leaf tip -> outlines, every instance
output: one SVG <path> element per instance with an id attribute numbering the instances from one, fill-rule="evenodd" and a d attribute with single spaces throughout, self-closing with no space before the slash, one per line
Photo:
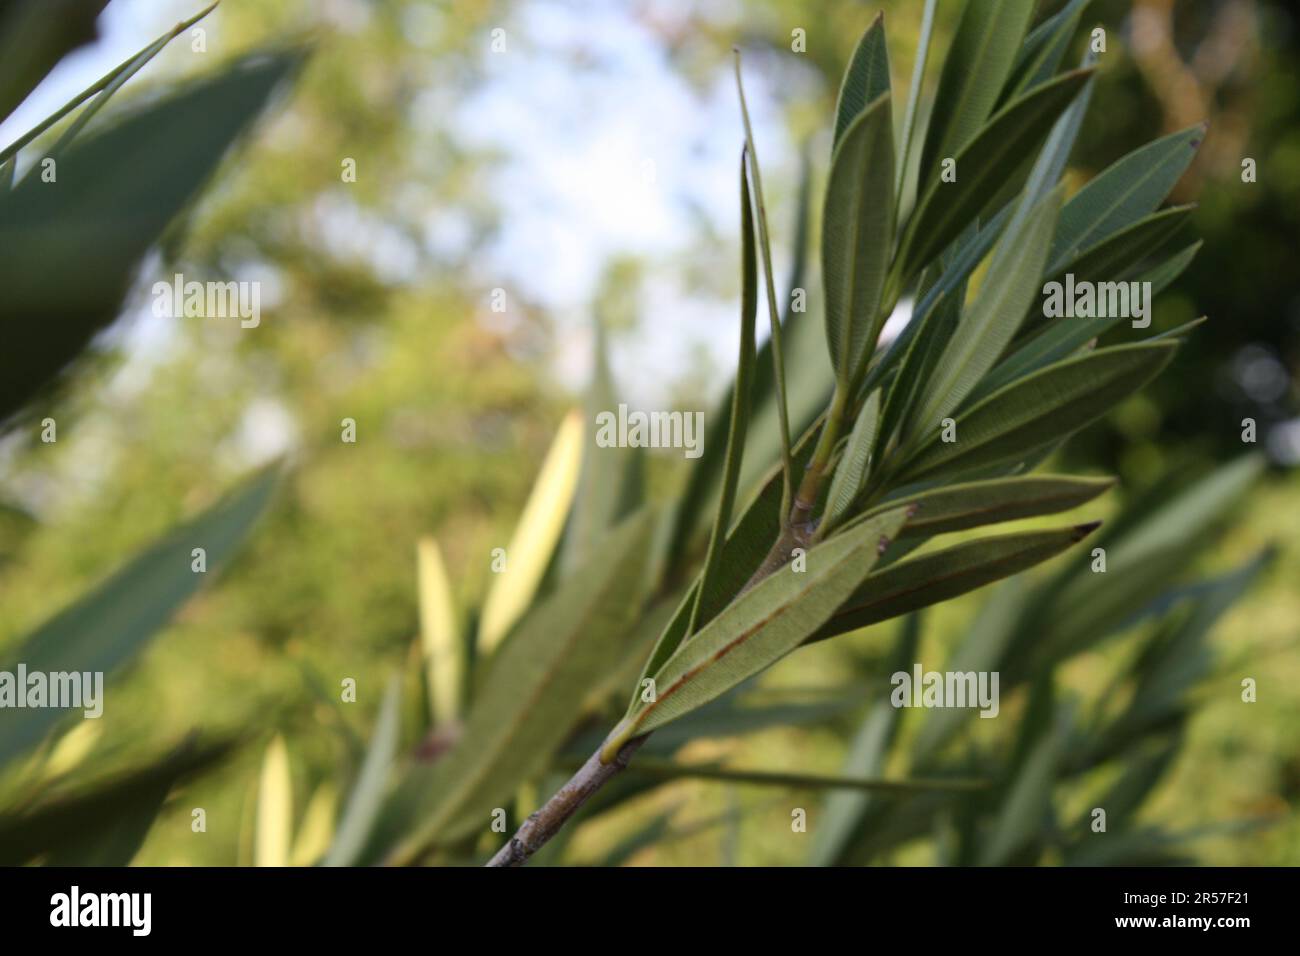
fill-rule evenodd
<path id="1" fill-rule="evenodd" d="M 1102 521 L 1098 520 L 1074 526 L 1072 530 L 1072 541 L 1076 542 L 1081 540 L 1086 537 L 1102 525 Z"/>

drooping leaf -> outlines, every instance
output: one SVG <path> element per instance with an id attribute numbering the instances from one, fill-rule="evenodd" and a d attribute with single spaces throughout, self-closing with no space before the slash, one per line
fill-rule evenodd
<path id="1" fill-rule="evenodd" d="M 648 541 L 652 529 L 651 514 L 644 513 L 628 520 L 604 539 L 588 563 L 570 575 L 522 620 L 508 641 L 503 644 L 466 719 L 464 732 L 454 750 L 432 766 L 417 767 L 401 784 L 383 815 L 385 827 L 381 837 L 403 836 L 391 858 L 410 860 L 432 841 L 451 841 L 488 827 L 491 809 L 512 796 L 520 784 L 542 769 L 567 736 L 584 707 L 586 692 L 609 668 L 619 666 L 627 629 L 638 616 Z"/>
<path id="2" fill-rule="evenodd" d="M 563 420 L 542 465 L 506 551 L 506 569 L 494 574 L 483 606 L 478 632 L 479 651 L 485 656 L 493 651 L 532 602 L 560 539 L 583 468 L 584 421 L 580 412 L 573 410 Z"/>
<path id="3" fill-rule="evenodd" d="M 1114 486 L 1114 478 L 1088 478 L 1060 475 L 1028 475 L 948 485 L 910 495 L 908 499 L 917 510 L 900 535 L 900 540 L 916 537 L 928 537 L 998 523 L 1070 510 L 1093 499 Z M 858 521 L 891 507 L 888 502 L 869 510 Z"/>
<path id="4" fill-rule="evenodd" d="M 1032 0 L 968 0 L 964 7 L 945 61 L 929 122 L 920 171 L 920 182 L 928 183 L 941 158 L 954 156 L 972 140 L 991 112 L 1010 73 L 1026 34 L 1035 4 Z"/>
<path id="5" fill-rule="evenodd" d="M 894 229 L 894 152 L 890 98 L 886 93 L 872 102 L 849 126 L 833 157 L 823 216 L 822 255 L 827 342 L 837 382 L 845 388 L 853 381 L 872 351 L 886 316 L 882 314 L 882 300 Z"/>
<path id="6" fill-rule="evenodd" d="M 909 558 L 870 574 L 811 640 L 818 641 L 880 622 L 963 594 L 1031 567 L 1059 554 L 1095 529 L 1097 523 L 1064 528 L 1013 533 L 976 539 Z"/>
<path id="7" fill-rule="evenodd" d="M 58 161 L 56 182 L 48 183 L 31 175 L 0 197 L 0 285 L 6 292 L 0 303 L 0 333 L 7 345 L 0 353 L 0 422 L 9 418 L 40 389 L 51 384 L 97 333 L 114 319 L 140 260 L 165 227 L 210 176 L 228 147 L 265 105 L 272 92 L 298 67 L 303 54 L 294 51 L 243 58 L 216 74 L 183 85 L 167 97 L 149 103 L 94 134 L 81 137 Z"/>
<path id="8" fill-rule="evenodd" d="M 29 672 L 104 672 L 106 678 L 134 657 L 183 604 L 230 559 L 269 500 L 277 479 L 277 472 L 267 469 L 209 510 L 168 534 L 86 595 L 51 618 L 14 647 L 12 661 L 25 663 Z M 67 712 L 52 708 L 26 708 L 7 711 L 0 725 L 0 764 L 31 747 Z M 192 548 L 206 549 L 206 574 L 192 571 Z"/>
<path id="9" fill-rule="evenodd" d="M 656 683 L 653 700 L 636 700 L 607 747 L 608 752 L 619 737 L 625 740 L 657 728 L 715 698 L 785 656 L 824 623 L 867 574 L 888 541 L 894 538 L 905 521 L 909 508 L 904 504 L 814 548 L 806 554 L 806 569 L 800 572 L 791 565 L 763 580 L 730 605 L 688 642 L 682 644 L 653 676 Z"/>
<path id="10" fill-rule="evenodd" d="M 949 473 L 1018 460 L 1025 452 L 1070 434 L 1104 415 L 1110 408 L 1147 383 L 1171 360 L 1178 343 L 1165 341 L 1111 347 L 1057 363 L 1010 384 L 956 416 L 956 441 L 942 442 L 936 428 L 931 442 L 909 463 L 901 480 L 917 480 L 941 472 Z"/>
<path id="11" fill-rule="evenodd" d="M 842 81 L 837 103 L 833 145 L 833 151 L 851 124 L 866 107 L 880 96 L 890 91 L 890 73 L 883 22 L 883 13 L 879 13 L 859 41 Z"/>
<path id="12" fill-rule="evenodd" d="M 1093 75 L 1090 69 L 1069 72 L 1025 93 L 990 119 L 968 145 L 955 156 L 955 182 L 944 182 L 938 170 L 920 184 L 922 195 L 900 241 L 899 256 L 903 276 L 911 276 L 951 243 L 976 216 L 986 209 L 1013 167 L 1043 142 L 1063 112 Z"/>

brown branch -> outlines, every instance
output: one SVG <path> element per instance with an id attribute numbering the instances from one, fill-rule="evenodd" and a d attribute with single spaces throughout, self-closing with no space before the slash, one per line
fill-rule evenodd
<path id="1" fill-rule="evenodd" d="M 513 867 L 520 866 L 550 840 L 578 809 L 610 779 L 625 768 L 633 755 L 648 738 L 647 734 L 628 741 L 608 764 L 601 761 L 601 748 L 597 749 L 576 773 L 538 810 L 532 813 L 516 833 L 488 863 L 488 867 Z"/>

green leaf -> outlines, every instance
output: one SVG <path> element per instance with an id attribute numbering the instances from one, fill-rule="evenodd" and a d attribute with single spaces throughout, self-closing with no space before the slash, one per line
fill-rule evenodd
<path id="1" fill-rule="evenodd" d="M 823 535 L 841 522 L 864 487 L 867 478 L 869 461 L 876 437 L 876 430 L 880 413 L 880 391 L 876 390 L 869 396 L 854 425 L 846 447 L 832 479 L 827 499 L 827 504 L 819 533 Z"/>
<path id="2" fill-rule="evenodd" d="M 1051 620 L 1054 625 L 1045 640 L 1040 636 L 1020 638 L 1015 656 L 1017 667 L 1029 670 L 1069 657 L 1101 641 L 1134 616 L 1204 549 L 1215 541 L 1209 531 L 1233 507 L 1239 505 L 1264 468 L 1258 456 L 1246 456 L 1220 468 L 1179 494 L 1162 485 L 1154 489 L 1149 500 L 1127 507 L 1113 527 L 1095 543 L 1106 551 L 1106 573 L 1085 573 L 1087 562 L 1069 569 L 1046 592 L 1036 620 Z"/>
<path id="3" fill-rule="evenodd" d="M 649 758 L 640 758 L 628 765 L 627 772 L 664 779 L 687 779 L 710 780 L 788 788 L 848 790 L 876 793 L 911 794 L 921 792 L 969 792 L 986 786 L 985 781 L 971 778 L 918 778 L 891 780 L 872 777 L 775 772 L 721 767 L 714 765 L 691 765 Z"/>
<path id="4" fill-rule="evenodd" d="M 1092 0 L 1071 0 L 1066 6 L 1030 31 L 1018 55 L 1003 93 L 1003 101 L 1011 100 L 1025 90 L 1047 81 L 1056 71 L 1072 41 L 1083 13 Z"/>
<path id="5" fill-rule="evenodd" d="M 1123 315 L 1089 318 L 1065 317 L 1052 320 L 1030 336 L 993 369 L 976 388 L 967 401 L 974 403 L 1006 385 L 1054 362 L 1064 359 L 1126 319 Z M 1151 282 L 1150 294 L 1153 299 L 1185 269 L 1200 247 L 1199 241 L 1176 254 L 1138 278 L 1138 282 Z M 1203 321 L 1198 319 L 1177 329 L 1151 337 L 1148 342 L 1183 334 Z"/>
<path id="6" fill-rule="evenodd" d="M 700 624 L 701 605 L 705 595 L 713 593 L 734 505 L 742 464 L 752 399 L 751 394 L 756 359 L 757 269 L 751 201 L 744 150 L 742 150 L 740 173 L 742 256 L 742 298 L 740 339 L 736 379 L 732 394 L 726 457 L 720 499 L 703 568 L 701 572 L 687 634 L 694 633 Z"/>
<path id="7" fill-rule="evenodd" d="M 887 93 L 873 101 L 850 125 L 834 155 L 826 196 L 823 220 L 822 255 L 827 343 L 837 381 L 846 387 L 856 376 L 873 349 L 885 317 L 881 306 L 894 229 L 894 153 L 890 99 Z"/>
<path id="8" fill-rule="evenodd" d="M 793 471 L 790 414 L 782 329 L 776 295 L 766 208 L 758 155 L 744 92 L 739 50 L 735 49 L 735 76 L 746 140 L 746 146 L 752 178 L 758 231 L 768 305 L 771 353 L 783 476 L 782 511 L 788 513 L 793 495 Z"/>
<path id="9" fill-rule="evenodd" d="M 903 136 L 897 163 L 897 207 L 900 216 L 910 207 L 915 195 L 915 180 L 912 174 L 920 162 L 919 147 L 916 132 L 919 116 L 919 106 L 928 59 L 937 4 L 937 0 L 925 0 L 920 31 L 902 126 Z"/>
<path id="10" fill-rule="evenodd" d="M 214 2 L 193 16 L 178 24 L 77 95 L 58 110 L 0 151 L 0 165 L 91 97 L 100 94 L 96 100 L 60 138 L 60 143 L 65 145 L 126 81 L 157 55 L 173 39 L 207 16 L 218 4 Z"/>
<path id="11" fill-rule="evenodd" d="M 993 479 L 950 485 L 910 495 L 908 499 L 915 506 L 915 513 L 899 536 L 900 540 L 916 537 L 928 537 L 998 523 L 1070 510 L 1093 499 L 1114 486 L 1114 479 L 1051 475 L 1031 475 Z M 869 510 L 857 522 L 891 507 L 888 502 Z"/>
<path id="12" fill-rule="evenodd" d="M 14 0 L 0 8 L 0 120 L 6 118 L 68 53 L 97 39 L 96 20 L 109 0 L 64 0 L 56 4 L 46 0 Z"/>
<path id="13" fill-rule="evenodd" d="M 1033 12 L 1034 0 L 969 0 L 965 5 L 943 68 L 930 118 L 920 170 L 920 183 L 929 182 L 941 158 L 955 156 L 973 139 L 991 112 L 1014 64 Z"/>
<path id="14" fill-rule="evenodd" d="M 871 707 L 850 745 L 848 754 L 841 767 L 841 775 L 848 777 L 877 777 L 885 771 L 886 763 L 904 711 L 886 700 L 881 700 Z M 871 793 L 840 792 L 829 795 L 816 828 L 808 862 L 812 866 L 831 866 L 839 862 L 859 823 L 872 804 Z M 885 671 L 891 673 L 909 669 L 916 658 L 920 635 L 920 614 L 912 614 L 903 619 Z"/>
<path id="15" fill-rule="evenodd" d="M 378 718 L 367 752 L 350 795 L 333 841 L 323 861 L 322 866 L 349 866 L 356 862 L 363 850 L 383 802 L 383 798 L 397 753 L 400 735 L 401 680 L 395 675 L 387 687 Z"/>
<path id="16" fill-rule="evenodd" d="M 833 152 L 851 124 L 873 101 L 890 91 L 890 74 L 883 20 L 883 13 L 879 13 L 859 41 L 843 79 L 838 98 L 833 143 Z"/>
<path id="17" fill-rule="evenodd" d="M 942 472 L 951 473 L 993 464 L 1017 461 L 1026 451 L 1070 434 L 1103 416 L 1110 408 L 1146 384 L 1171 360 L 1178 343 L 1165 341 L 1111 347 L 1051 365 L 1006 386 L 957 416 L 955 442 L 941 442 L 938 435 L 906 466 L 904 480 L 913 481 Z"/>
<path id="18" fill-rule="evenodd" d="M 606 748 L 611 749 L 615 741 L 643 734 L 695 709 L 779 660 L 820 627 L 869 572 L 886 543 L 896 536 L 910 510 L 904 504 L 814 548 L 806 554 L 806 570 L 798 571 L 791 565 L 766 578 L 736 600 L 687 643 L 683 643 L 654 675 L 657 690 L 653 701 L 636 700 Z"/>
<path id="19" fill-rule="evenodd" d="M 1152 142 L 1120 159 L 1094 178 L 1069 201 L 1063 210 L 1049 259 L 1052 273 L 1058 272 L 1060 264 L 1078 256 L 1081 250 L 1094 246 L 1102 240 L 1153 212 L 1182 176 L 1205 135 L 1206 125 L 1202 123 Z"/>
<path id="20" fill-rule="evenodd" d="M 987 276 L 944 351 L 914 414 L 908 418 L 905 435 L 934 435 L 944 417 L 957 408 L 998 359 L 1014 335 L 1037 292 L 1047 248 L 1059 208 L 1060 192 L 1058 188 L 1027 209 L 1019 209 L 994 251 Z"/>
<path id="21" fill-rule="evenodd" d="M 276 472 L 267 469 L 220 503 L 167 535 L 93 590 L 43 624 L 15 648 L 12 661 L 25 663 L 29 672 L 104 672 L 106 678 L 132 659 L 185 602 L 230 559 L 269 500 L 276 482 Z M 0 725 L 0 765 L 37 743 L 66 712 L 52 708 L 29 708 L 7 711 Z M 207 573 L 192 572 L 192 549 L 205 548 Z"/>
<path id="22" fill-rule="evenodd" d="M 992 831 L 984 841 L 980 851 L 979 864 L 985 866 L 1003 865 L 1009 863 L 1014 855 L 1036 839 L 1049 824 L 1052 816 L 1052 793 L 1058 766 L 1062 759 L 1068 736 L 1067 710 L 1061 708 L 1054 720 L 1047 714 L 1033 714 L 1024 722 L 1029 734 L 1023 759 L 1014 767 L 1015 773 L 992 826 Z"/>
<path id="23" fill-rule="evenodd" d="M 959 310 L 964 294 L 957 292 L 993 246 L 1014 210 L 1011 204 L 998 212 L 984 227 L 962 239 L 953 246 L 949 263 L 945 265 L 938 279 L 925 293 L 914 307 L 910 320 L 900 334 L 892 341 L 882 357 L 872 364 L 864 381 L 862 392 L 874 390 L 910 351 L 915 340 L 940 304 L 951 296 Z"/>
<path id="24" fill-rule="evenodd" d="M 385 836 L 404 836 L 392 859 L 411 860 L 432 841 L 452 841 L 487 828 L 491 809 L 509 798 L 521 784 L 545 767 L 584 710 L 588 690 L 610 669 L 621 665 L 627 631 L 637 618 L 652 523 L 648 512 L 628 520 L 603 540 L 587 564 L 579 568 L 522 620 L 510 639 L 502 645 L 466 719 L 464 733 L 454 750 L 431 767 L 419 766 L 399 786 L 384 817 Z"/>
<path id="25" fill-rule="evenodd" d="M 231 740 L 201 745 L 192 736 L 165 756 L 79 787 L 74 793 L 46 798 L 32 809 L 0 815 L 0 866 L 17 866 L 39 860 L 47 865 L 123 867 L 132 861 L 173 787 L 180 781 L 203 772 L 225 759 L 233 749 Z"/>
<path id="26" fill-rule="evenodd" d="M 1184 205 L 1162 210 L 1118 231 L 1080 254 L 1057 270 L 1049 268 L 1046 274 L 1058 281 L 1068 273 L 1074 274 L 1076 281 L 1117 281 L 1133 275 L 1145 259 L 1157 252 L 1188 218 L 1196 206 Z"/>
<path id="27" fill-rule="evenodd" d="M 532 602 L 561 537 L 584 466 L 584 423 L 581 413 L 575 410 L 566 415 L 545 458 L 506 551 L 506 568 L 493 576 L 482 610 L 477 639 L 480 655 L 487 655 L 493 651 Z M 598 456 L 596 449 L 589 449 L 588 459 Z"/>
<path id="28" fill-rule="evenodd" d="M 300 51 L 248 57 L 209 77 L 187 83 L 163 99 L 152 101 L 97 133 L 80 138 L 58 162 L 56 183 L 28 176 L 11 191 L 0 194 L 0 286 L 6 290 L 0 305 L 0 334 L 7 346 L 0 354 L 0 422 L 10 417 L 40 389 L 51 384 L 98 332 L 115 318 L 140 260 L 215 169 L 228 147 L 265 105 L 273 90 L 295 70 L 302 58 Z"/>
<path id="29" fill-rule="evenodd" d="M 955 597 L 1014 574 L 1054 557 L 1089 534 L 1098 524 L 1092 523 L 1057 529 L 1013 533 L 976 539 L 910 558 L 873 572 L 811 640 L 818 641 L 880 622 Z"/>
<path id="30" fill-rule="evenodd" d="M 807 311 L 795 312 L 792 308 L 794 289 L 804 289 L 806 268 L 811 196 L 811 171 L 806 152 L 802 159 L 792 254 L 793 263 L 782 321 L 783 338 L 788 348 L 792 372 L 791 418 L 800 432 L 825 407 L 829 388 L 822 373 L 826 363 L 824 338 Z M 666 561 L 670 569 L 688 563 L 684 557 L 692 539 L 699 533 L 700 517 L 719 497 L 732 398 L 735 386 L 734 380 L 721 402 L 710 411 L 702 456 L 694 466 L 673 518 L 673 531 Z M 771 464 L 780 457 L 771 338 L 766 339 L 758 351 L 751 391 L 751 424 L 738 487 L 744 492 L 765 478 Z"/>
<path id="31" fill-rule="evenodd" d="M 903 233 L 898 256 L 903 277 L 912 276 L 948 246 L 988 205 L 1014 166 L 1036 149 L 1047 138 L 1058 118 L 1092 76 L 1090 68 L 1064 74 L 1026 93 L 992 117 L 973 140 L 956 155 L 956 182 L 943 182 L 937 170 L 921 184 L 922 196 Z"/>

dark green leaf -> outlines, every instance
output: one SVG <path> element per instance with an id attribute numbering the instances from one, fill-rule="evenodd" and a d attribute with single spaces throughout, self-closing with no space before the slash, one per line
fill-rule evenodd
<path id="1" fill-rule="evenodd" d="M 169 533 L 95 589 L 44 623 L 14 649 L 13 662 L 26 664 L 28 672 L 103 672 L 106 677 L 131 660 L 195 592 L 229 561 L 268 502 L 276 482 L 277 472 L 267 469 L 205 513 Z M 0 727 L 0 765 L 36 743 L 66 712 L 52 707 L 7 711 Z M 191 570 L 194 547 L 206 550 L 206 574 Z"/>

